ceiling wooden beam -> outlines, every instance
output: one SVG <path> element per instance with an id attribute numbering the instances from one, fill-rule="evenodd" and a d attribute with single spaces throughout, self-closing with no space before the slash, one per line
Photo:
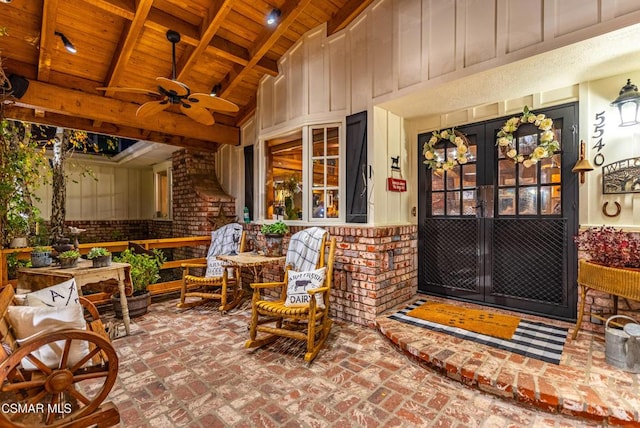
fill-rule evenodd
<path id="1" fill-rule="evenodd" d="M 163 11 L 152 7 L 143 26 L 165 33 L 169 28 L 181 34 L 181 41 L 189 45 L 197 47 L 200 46 L 201 38 L 200 33 L 197 27 L 184 21 L 179 20 Z M 214 34 L 211 39 L 205 46 L 205 48 L 212 48 L 216 54 L 233 62 L 244 66 L 248 63 L 250 56 L 248 50 L 230 41 L 218 36 Z M 106 11 L 113 13 L 130 21 L 134 20 L 135 14 L 133 6 L 124 0 L 84 0 L 87 2 Z M 275 77 L 278 73 L 277 63 L 272 60 L 265 58 L 256 63 L 256 68 Z M 215 24 L 213 19 L 210 24 Z"/>
<path id="2" fill-rule="evenodd" d="M 374 0 L 348 0 L 344 6 L 338 10 L 338 11 L 327 23 L 327 37 L 343 29 L 351 22 L 371 4 Z"/>
<path id="3" fill-rule="evenodd" d="M 189 56 L 182 65 L 177 76 L 177 80 L 184 81 L 194 65 L 207 48 L 215 35 L 220 28 L 231 9 L 232 0 L 219 0 L 213 7 L 214 15 L 202 33 L 202 34 L 198 43 Z"/>
<path id="4" fill-rule="evenodd" d="M 43 81 L 48 81 L 51 69 L 51 52 L 55 43 L 56 35 L 55 36 L 58 4 L 58 0 L 44 0 L 40 36 L 40 43 L 38 63 L 38 80 Z"/>
<path id="5" fill-rule="evenodd" d="M 72 129 L 127 138 L 138 140 L 144 140 L 201 151 L 214 152 L 218 149 L 219 144 L 207 141 L 184 137 L 158 132 L 150 132 L 145 129 L 136 128 L 109 123 L 104 123 L 99 126 L 95 126 L 92 120 L 50 112 L 46 112 L 43 116 L 34 115 L 34 110 L 13 105 L 9 105 L 5 107 L 5 117 L 11 119 L 51 126 L 62 127 L 68 129 Z"/>
<path id="6" fill-rule="evenodd" d="M 178 135 L 184 137 L 226 144 L 237 145 L 239 141 L 239 129 L 235 127 L 217 123 L 211 126 L 202 125 L 181 114 L 164 111 L 144 119 L 136 117 L 137 104 L 63 88 L 41 82 L 31 81 L 28 89 L 24 96 L 16 101 L 16 105 L 36 109 L 111 123 L 121 126 L 146 129 L 156 132 Z"/>
<path id="7" fill-rule="evenodd" d="M 227 75 L 223 81 L 220 96 L 224 98 L 240 83 L 245 75 L 249 72 L 277 41 L 280 37 L 297 18 L 303 10 L 312 0 L 288 0 L 281 6 L 281 14 L 280 21 L 275 29 L 266 27 L 257 39 L 253 48 L 250 52 L 250 59 L 248 63 L 240 72 Z"/>
<path id="8" fill-rule="evenodd" d="M 101 9 L 121 17 L 129 20 L 133 20 L 135 15 L 135 8 L 133 0 L 85 0 L 86 3 L 93 5 Z"/>
<path id="9" fill-rule="evenodd" d="M 113 56 L 109 71 L 103 85 L 109 87 L 117 85 L 120 81 L 125 71 L 126 66 L 129 61 L 138 39 L 144 27 L 145 22 L 152 6 L 153 0 L 139 0 L 137 8 L 133 20 L 127 22 L 120 37 L 119 43 Z M 105 96 L 113 96 L 113 91 L 106 91 Z"/>

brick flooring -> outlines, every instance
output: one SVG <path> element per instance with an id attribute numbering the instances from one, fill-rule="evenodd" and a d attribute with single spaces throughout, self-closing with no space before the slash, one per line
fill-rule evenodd
<path id="1" fill-rule="evenodd" d="M 165 300 L 151 306 L 149 314 L 134 320 L 132 335 L 114 340 L 114 344 L 121 358 L 118 380 L 109 397 L 119 408 L 123 427 L 401 427 L 421 426 L 448 427 L 569 427 L 603 426 L 603 420 L 578 419 L 561 413 L 573 413 L 571 402 L 566 397 L 560 406 L 541 406 L 555 409 L 556 413 L 540 411 L 540 403 L 524 398 L 517 400 L 499 398 L 520 390 L 526 381 L 538 386 L 542 402 L 553 403 L 553 383 L 532 375 L 545 364 L 507 354 L 502 360 L 518 363 L 529 377 L 509 372 L 514 366 L 504 363 L 497 377 L 483 363 L 490 351 L 478 349 L 474 358 L 467 359 L 459 375 L 452 369 L 446 377 L 426 363 L 407 356 L 377 330 L 338 321 L 334 325 L 326 346 L 310 366 L 303 361 L 304 350 L 300 342 L 283 339 L 261 349 L 245 350 L 249 312 L 246 305 L 222 317 L 214 307 L 201 307 L 185 310 L 175 308 L 176 300 Z M 638 388 L 637 378 L 628 386 L 626 378 L 604 379 L 599 371 L 591 370 L 592 381 L 604 387 Z M 442 338 L 431 337 L 441 348 L 461 352 Z M 396 327 L 380 318 L 379 323 L 389 335 Z M 485 372 L 488 380 L 483 383 L 474 381 L 476 374 Z M 398 326 L 397 335 L 402 332 L 404 342 L 409 343 L 403 324 Z M 573 398 L 588 393 L 573 387 Z M 564 375 L 565 368 L 556 366 L 554 374 Z M 573 383 L 575 373 L 569 369 L 567 376 Z M 603 408 L 601 403 L 594 401 L 593 406 Z"/>

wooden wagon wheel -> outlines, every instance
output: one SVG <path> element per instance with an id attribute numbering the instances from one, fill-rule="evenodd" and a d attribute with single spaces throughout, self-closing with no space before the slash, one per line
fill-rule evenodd
<path id="1" fill-rule="evenodd" d="M 117 378 L 118 357 L 113 347 L 106 339 L 95 333 L 78 330 L 66 330 L 52 333 L 40 335 L 24 343 L 0 365 L 0 391 L 4 396 L 2 401 L 11 404 L 0 413 L 0 427 L 55 427 L 63 425 L 94 412 L 107 397 Z M 63 351 L 57 369 L 49 369 L 32 353 L 43 346 L 61 340 Z M 67 368 L 71 342 L 75 341 L 87 341 L 89 345 L 89 353 L 72 367 Z M 21 360 L 26 357 L 39 369 L 27 371 L 21 367 Z M 90 365 L 98 360 L 98 364 L 83 367 L 88 361 Z M 10 399 L 6 400 L 7 394 L 11 394 Z M 72 400 L 76 405 L 71 405 Z"/>

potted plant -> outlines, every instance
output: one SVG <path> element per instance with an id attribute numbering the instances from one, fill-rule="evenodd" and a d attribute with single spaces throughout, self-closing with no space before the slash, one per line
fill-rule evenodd
<path id="1" fill-rule="evenodd" d="M 288 226 L 283 221 L 279 220 L 274 223 L 264 224 L 261 228 L 261 232 L 265 238 L 265 256 L 274 257 L 282 256 L 282 243 L 284 235 L 289 231 Z"/>
<path id="2" fill-rule="evenodd" d="M 62 269 L 76 267 L 78 258 L 80 257 L 80 252 L 77 250 L 68 250 L 58 254 L 58 258 L 60 262 L 60 266 Z"/>
<path id="3" fill-rule="evenodd" d="M 92 261 L 94 268 L 99 267 L 108 267 L 111 263 L 112 255 L 110 251 L 103 247 L 92 247 L 87 256 L 87 258 Z"/>
<path id="4" fill-rule="evenodd" d="M 10 248 L 20 248 L 27 247 L 28 245 L 27 237 L 29 233 L 29 220 L 27 215 L 11 209 L 7 214 L 7 219 L 6 228 L 8 239 L 10 240 L 9 245 Z"/>
<path id="5" fill-rule="evenodd" d="M 147 290 L 147 285 L 157 282 L 160 278 L 159 272 L 162 265 L 166 260 L 164 254 L 158 249 L 153 250 L 154 255 L 137 253 L 131 249 L 127 249 L 120 254 L 120 256 L 114 257 L 114 261 L 122 263 L 128 263 L 130 266 L 130 272 L 133 290 L 133 294 L 127 297 L 127 303 L 129 311 L 129 316 L 132 318 L 143 315 L 147 312 L 148 306 L 151 302 L 150 294 Z M 117 317 L 122 318 L 122 310 L 119 295 L 115 293 L 111 298 L 115 313 Z"/>
<path id="6" fill-rule="evenodd" d="M 31 254 L 31 263 L 34 268 L 50 266 L 52 261 L 51 258 L 51 251 L 52 251 L 50 247 L 42 246 L 37 246 L 32 249 Z"/>

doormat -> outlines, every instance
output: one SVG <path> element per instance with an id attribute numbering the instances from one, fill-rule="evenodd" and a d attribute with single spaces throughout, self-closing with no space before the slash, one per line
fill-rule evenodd
<path id="1" fill-rule="evenodd" d="M 508 340 L 511 339 L 520 321 L 519 317 L 508 315 L 504 315 L 479 309 L 471 309 L 446 303 L 428 301 L 407 313 L 407 316 L 440 324 L 445 326 L 456 327 L 473 332 Z"/>
<path id="2" fill-rule="evenodd" d="M 502 339 L 466 330 L 408 316 L 409 312 L 425 303 L 426 299 L 421 299 L 393 314 L 389 318 L 412 325 L 448 334 L 463 339 L 490 346 L 510 352 L 554 364 L 559 364 L 567 337 L 568 329 L 537 322 L 528 321 L 521 319 L 511 339 Z"/>

